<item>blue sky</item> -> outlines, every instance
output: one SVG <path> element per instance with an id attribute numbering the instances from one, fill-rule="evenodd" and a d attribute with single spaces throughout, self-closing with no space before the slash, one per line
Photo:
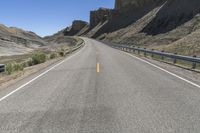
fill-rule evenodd
<path id="1" fill-rule="evenodd" d="M 0 11 L 0 23 L 5 25 L 8 26 L 12 26 L 21 28 L 27 30 L 32 31 L 42 36 L 50 35 L 70 25 L 71 25 L 72 21 L 76 19 L 80 19 L 82 20 L 89 21 L 89 12 L 100 7 L 104 7 L 113 8 L 114 6 L 114 1 L 116 0 L 1 0 L 0 2 L 1 6 Z"/>

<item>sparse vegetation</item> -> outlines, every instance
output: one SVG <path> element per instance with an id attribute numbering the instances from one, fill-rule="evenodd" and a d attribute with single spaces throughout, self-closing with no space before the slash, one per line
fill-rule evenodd
<path id="1" fill-rule="evenodd" d="M 10 63 L 6 65 L 6 73 L 10 75 L 13 71 L 13 67 L 12 63 Z"/>
<path id="2" fill-rule="evenodd" d="M 6 66 L 6 73 L 9 75 L 13 73 L 14 72 L 23 71 L 24 69 L 24 68 L 23 64 L 13 63 L 8 63 Z"/>
<path id="3" fill-rule="evenodd" d="M 57 51 L 48 51 L 42 50 L 42 49 L 29 54 L 22 55 L 18 55 L 6 57 L 0 57 L 0 59 L 2 64 L 6 64 L 6 67 L 5 74 L 10 75 L 15 72 L 23 71 L 24 69 L 24 68 L 32 66 L 43 63 L 50 59 L 54 59 L 58 57 L 64 57 L 69 54 L 70 54 L 77 49 L 80 48 L 81 44 L 82 44 L 83 40 L 76 37 L 71 37 L 71 39 L 74 39 L 74 45 L 70 47 L 68 46 L 61 45 L 59 49 L 58 47 Z"/>
<path id="4" fill-rule="evenodd" d="M 73 44 L 72 46 L 72 42 L 70 46 L 65 44 L 61 45 L 59 45 L 52 50 L 42 49 L 40 49 L 32 53 L 21 55 L 17 55 L 0 57 L 0 63 L 2 64 L 6 64 L 6 71 L 0 74 L 2 76 L 7 75 L 11 75 L 17 72 L 20 72 L 24 70 L 24 68 L 25 68 L 39 64 L 46 62 L 48 60 L 54 59 L 60 57 L 64 57 L 70 54 L 81 47 L 81 45 L 83 42 L 83 40 L 77 37 L 65 37 L 69 40 L 73 40 Z"/>
<path id="5" fill-rule="evenodd" d="M 42 52 L 38 52 L 34 54 L 31 59 L 32 60 L 32 64 L 35 65 L 42 63 L 43 63 L 47 60 L 47 56 L 43 53 Z"/>
<path id="6" fill-rule="evenodd" d="M 57 57 L 57 54 L 55 53 L 51 53 L 50 55 L 50 59 L 53 59 Z"/>

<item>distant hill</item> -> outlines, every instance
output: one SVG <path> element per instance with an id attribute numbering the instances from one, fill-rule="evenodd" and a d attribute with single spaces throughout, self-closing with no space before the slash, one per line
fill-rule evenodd
<path id="1" fill-rule="evenodd" d="M 0 56 L 3 56 L 17 54 L 21 54 L 29 52 L 35 49 L 36 48 L 46 45 L 46 42 L 40 37 L 34 33 L 33 32 L 25 31 L 21 29 L 13 27 L 7 27 L 4 25 L 0 24 Z"/>
<path id="2" fill-rule="evenodd" d="M 62 31 L 59 31 L 53 35 L 44 37 L 43 39 L 48 42 L 51 43 L 59 43 L 60 41 L 61 40 L 62 40 L 64 36 L 79 36 L 84 34 L 88 32 L 89 28 L 89 26 L 88 22 L 83 21 L 79 20 L 75 20 L 73 21 L 71 26 L 67 27 L 66 28 L 61 30 Z"/>

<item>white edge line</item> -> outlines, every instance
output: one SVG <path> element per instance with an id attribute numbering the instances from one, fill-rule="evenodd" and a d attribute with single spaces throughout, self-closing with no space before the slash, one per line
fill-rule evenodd
<path id="1" fill-rule="evenodd" d="M 59 66 L 65 62 L 70 59 L 77 54 L 75 53 L 73 54 L 62 61 L 52 67 L 39 75 L 34 78 L 26 83 L 22 85 L 13 91 L 9 93 L 1 98 L 0 97 L 0 102 L 1 102 L 13 94 L 25 87 L 39 78 L 46 74 L 50 71 Z"/>
<path id="2" fill-rule="evenodd" d="M 121 51 L 124 53 L 136 59 L 148 64 L 158 69 L 160 69 L 160 70 L 165 72 L 173 76 L 186 82 L 198 88 L 200 88 L 200 85 L 199 85 L 195 83 L 193 83 L 193 82 L 188 80 L 173 73 L 169 71 L 158 66 L 147 61 L 133 55 L 129 53 Z"/>

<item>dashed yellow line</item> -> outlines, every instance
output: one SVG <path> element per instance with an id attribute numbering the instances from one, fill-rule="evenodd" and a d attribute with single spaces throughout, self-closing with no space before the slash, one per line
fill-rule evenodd
<path id="1" fill-rule="evenodd" d="M 100 63 L 97 63 L 96 67 L 97 73 L 100 73 Z"/>

